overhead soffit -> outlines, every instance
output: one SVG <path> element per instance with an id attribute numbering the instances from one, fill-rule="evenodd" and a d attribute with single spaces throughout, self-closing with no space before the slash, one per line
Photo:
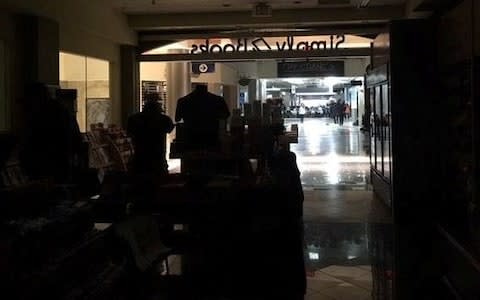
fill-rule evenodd
<path id="1" fill-rule="evenodd" d="M 315 32 L 315 28 L 322 27 L 319 34 L 349 33 L 371 38 L 388 20 L 403 18 L 405 0 L 369 0 L 367 9 L 358 7 L 365 0 L 300 0 L 300 4 L 295 4 L 296 0 L 271 0 L 266 2 L 272 6 L 272 17 L 260 18 L 252 17 L 251 13 L 253 5 L 259 0 L 110 0 L 106 0 L 129 16 L 129 23 L 132 28 L 141 34 L 140 39 L 151 41 L 168 39 L 181 40 L 188 38 L 213 36 L 217 33 L 228 35 L 234 31 L 233 36 L 241 36 L 242 32 L 265 30 L 264 37 L 278 29 L 288 35 L 290 31 L 295 36 L 295 29 Z M 203 14 L 210 11 L 208 18 Z M 333 32 L 325 32 L 325 27 Z M 367 29 L 359 32 L 358 28 Z M 229 8 L 223 5 L 230 4 Z"/>
<path id="2" fill-rule="evenodd" d="M 109 0 L 114 7 L 122 11 L 126 14 L 157 14 L 174 13 L 219 12 L 250 11 L 255 3 L 261 2 L 257 0 L 175 0 L 174 2 L 170 0 Z M 280 9 L 324 8 L 345 7 L 358 7 L 363 0 L 302 0 L 298 1 L 292 0 L 270 0 L 266 2 L 271 6 L 273 10 Z M 405 3 L 405 0 L 369 0 L 368 7 L 401 5 Z"/>
<path id="3" fill-rule="evenodd" d="M 139 30 L 139 40 L 143 42 L 166 40 L 171 40 L 180 41 L 188 39 L 203 38 L 239 38 L 256 37 L 260 36 L 264 37 L 283 36 L 294 35 L 292 36 L 303 35 L 320 35 L 343 34 L 350 34 L 372 39 L 376 37 L 378 33 L 385 31 L 385 25 L 379 24 L 367 24 L 355 25 L 349 24 L 345 26 L 339 25 L 294 27 L 288 28 L 275 27 L 240 29 L 215 29 L 203 29 L 171 30 L 167 29 L 153 30 Z"/>
<path id="4" fill-rule="evenodd" d="M 129 23 L 131 27 L 138 31 L 157 30 L 181 30 L 204 29 L 229 30 L 271 28 L 303 28 L 323 26 L 347 26 L 352 25 L 361 26 L 375 24 L 384 24 L 388 21 L 405 17 L 405 11 L 403 6 L 390 6 L 388 7 L 369 7 L 365 9 L 351 8 L 331 8 L 327 9 L 319 8 L 311 9 L 283 10 L 273 11 L 272 17 L 252 17 L 249 12 L 212 12 L 206 17 L 201 13 L 163 14 L 155 14 L 133 15 L 129 16 Z"/>
<path id="5" fill-rule="evenodd" d="M 460 0 L 422 0 L 424 1 L 420 1 L 418 5 L 415 9 L 417 11 L 439 11 L 446 10 L 451 8 L 460 2 L 462 1 Z"/>

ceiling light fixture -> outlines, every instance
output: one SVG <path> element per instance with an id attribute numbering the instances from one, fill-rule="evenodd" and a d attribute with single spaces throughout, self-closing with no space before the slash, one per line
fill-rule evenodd
<path id="1" fill-rule="evenodd" d="M 266 2 L 259 2 L 255 4 L 254 3 L 252 14 L 253 17 L 271 17 L 272 15 L 272 7 Z"/>
<path id="2" fill-rule="evenodd" d="M 361 8 L 364 8 L 368 6 L 370 1 L 371 0 L 361 0 L 359 4 L 360 9 Z"/>

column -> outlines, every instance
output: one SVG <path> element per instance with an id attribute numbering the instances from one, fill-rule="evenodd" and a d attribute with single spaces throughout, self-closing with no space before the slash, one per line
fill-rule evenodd
<path id="1" fill-rule="evenodd" d="M 261 100 L 262 102 L 266 102 L 267 96 L 267 90 L 266 80 L 258 80 L 259 84 L 257 85 L 259 86 L 258 93 L 258 100 Z"/>
<path id="2" fill-rule="evenodd" d="M 190 62 L 168 62 L 167 65 L 167 90 L 166 113 L 173 119 L 174 119 L 177 101 L 180 98 L 186 95 L 191 92 L 190 66 Z"/>
<path id="3" fill-rule="evenodd" d="M 209 81 L 208 86 L 208 91 L 212 93 L 220 96 L 224 96 L 224 92 L 223 88 L 224 88 L 222 84 L 220 83 L 210 83 Z"/>
<path id="4" fill-rule="evenodd" d="M 14 33 L 12 43 L 11 62 L 7 61 L 6 63 L 13 66 L 10 90 L 10 99 L 18 99 L 24 96 L 25 85 L 32 82 L 41 82 L 46 84 L 55 85 L 59 85 L 59 26 L 57 21 L 42 17 L 27 15 L 15 15 L 14 20 Z M 13 117 L 10 123 L 14 131 L 19 132 L 23 130 L 26 122 L 24 112 L 16 102 L 11 102 L 10 113 Z"/>
<path id="5" fill-rule="evenodd" d="M 46 84 L 55 85 L 59 85 L 59 27 L 58 22 L 47 18 L 29 15 L 18 15 L 16 19 L 15 37 L 16 55 L 18 59 L 16 67 L 23 78 L 18 78 L 17 86 L 23 91 L 26 83 L 35 82 L 42 82 Z"/>
<path id="6" fill-rule="evenodd" d="M 190 62 L 168 62 L 167 65 L 167 86 L 166 113 L 174 122 L 176 107 L 178 99 L 186 95 L 191 92 L 191 79 L 190 75 L 191 71 L 191 67 Z M 175 138 L 175 131 L 168 135 L 167 136 L 167 158 L 169 154 L 170 145 L 171 141 Z M 176 49 L 171 52 L 177 53 L 181 53 L 184 49 L 180 50 Z"/>
<path id="7" fill-rule="evenodd" d="M 121 110 L 122 126 L 126 128 L 129 115 L 139 110 L 139 64 L 135 57 L 136 50 L 135 46 L 127 45 L 120 45 L 120 68 Z M 116 116 L 118 113 L 114 107 L 113 112 Z M 110 75 L 111 77 L 113 74 L 113 70 L 112 68 Z"/>
<path id="8" fill-rule="evenodd" d="M 239 106 L 238 104 L 239 102 L 238 96 L 239 94 L 238 86 L 236 85 L 228 85 L 224 86 L 224 97 L 230 110 L 231 111 Z"/>
<path id="9" fill-rule="evenodd" d="M 365 113 L 365 108 L 364 89 L 365 87 L 358 89 L 358 111 L 358 118 L 359 126 L 362 126 L 362 118 Z"/>
<path id="10" fill-rule="evenodd" d="M 248 86 L 248 103 L 253 103 L 256 99 L 257 101 L 257 80 L 255 79 L 251 79 Z"/>

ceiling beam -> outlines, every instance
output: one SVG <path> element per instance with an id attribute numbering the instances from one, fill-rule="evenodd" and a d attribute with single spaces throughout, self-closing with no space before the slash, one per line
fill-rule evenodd
<path id="1" fill-rule="evenodd" d="M 406 16 L 410 18 L 419 18 L 428 16 L 434 13 L 440 13 L 443 11 L 448 10 L 462 2 L 464 0 L 407 0 L 405 5 L 406 11 Z"/>
<path id="2" fill-rule="evenodd" d="M 356 26 L 332 26 L 305 28 L 301 30 L 260 31 L 250 30 L 222 31 L 218 30 L 214 31 L 180 31 L 172 32 L 171 30 L 163 31 L 140 31 L 138 37 L 139 42 L 150 42 L 168 40 L 177 40 L 177 41 L 189 39 L 224 38 L 245 38 L 262 36 L 263 37 L 290 36 L 288 35 L 297 36 L 332 35 L 341 34 L 349 34 L 363 36 L 374 35 L 385 32 L 385 25 L 379 24 L 369 25 L 367 24 L 363 26 L 358 25 Z"/>
<path id="3" fill-rule="evenodd" d="M 352 7 L 348 8 L 318 8 L 274 10 L 271 17 L 252 17 L 251 11 L 229 12 L 191 13 L 157 14 L 129 15 L 128 20 L 130 27 L 139 31 L 146 30 L 207 29 L 240 29 L 245 28 L 252 29 L 256 28 L 289 27 L 298 27 L 341 24 L 369 24 L 384 23 L 389 20 L 403 18 L 405 17 L 405 9 L 403 5 L 398 6 L 390 6 L 359 8 Z"/>
<path id="4" fill-rule="evenodd" d="M 321 58 L 364 57 L 368 57 L 370 54 L 370 48 L 340 48 L 338 49 L 328 49 L 316 51 L 263 51 L 260 53 L 253 51 L 246 52 L 224 53 L 189 54 L 168 54 L 146 55 L 138 55 L 138 61 L 228 61 L 245 60 L 268 59 L 294 59 Z"/>

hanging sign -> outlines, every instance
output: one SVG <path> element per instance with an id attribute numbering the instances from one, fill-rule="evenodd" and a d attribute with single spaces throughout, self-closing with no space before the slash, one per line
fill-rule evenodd
<path id="1" fill-rule="evenodd" d="M 344 76 L 344 61 L 304 61 L 300 62 L 279 62 L 277 65 L 277 75 L 279 78 L 292 77 L 308 77 L 331 76 Z"/>
<path id="2" fill-rule="evenodd" d="M 329 37 L 323 40 L 310 41 L 308 40 L 302 40 L 294 36 L 288 36 L 281 40 L 277 40 L 275 43 L 269 42 L 264 37 L 260 37 L 252 39 L 242 38 L 237 39 L 237 43 L 229 43 L 224 45 L 213 43 L 207 38 L 203 44 L 193 44 L 189 54 L 227 53 L 249 52 L 284 51 L 308 51 L 338 49 L 345 41 L 345 35 L 330 35 Z"/>
<path id="3" fill-rule="evenodd" d="M 193 63 L 192 61 L 191 67 L 192 65 L 192 73 L 196 74 L 207 73 L 214 73 L 215 71 L 215 63 L 194 62 Z"/>

